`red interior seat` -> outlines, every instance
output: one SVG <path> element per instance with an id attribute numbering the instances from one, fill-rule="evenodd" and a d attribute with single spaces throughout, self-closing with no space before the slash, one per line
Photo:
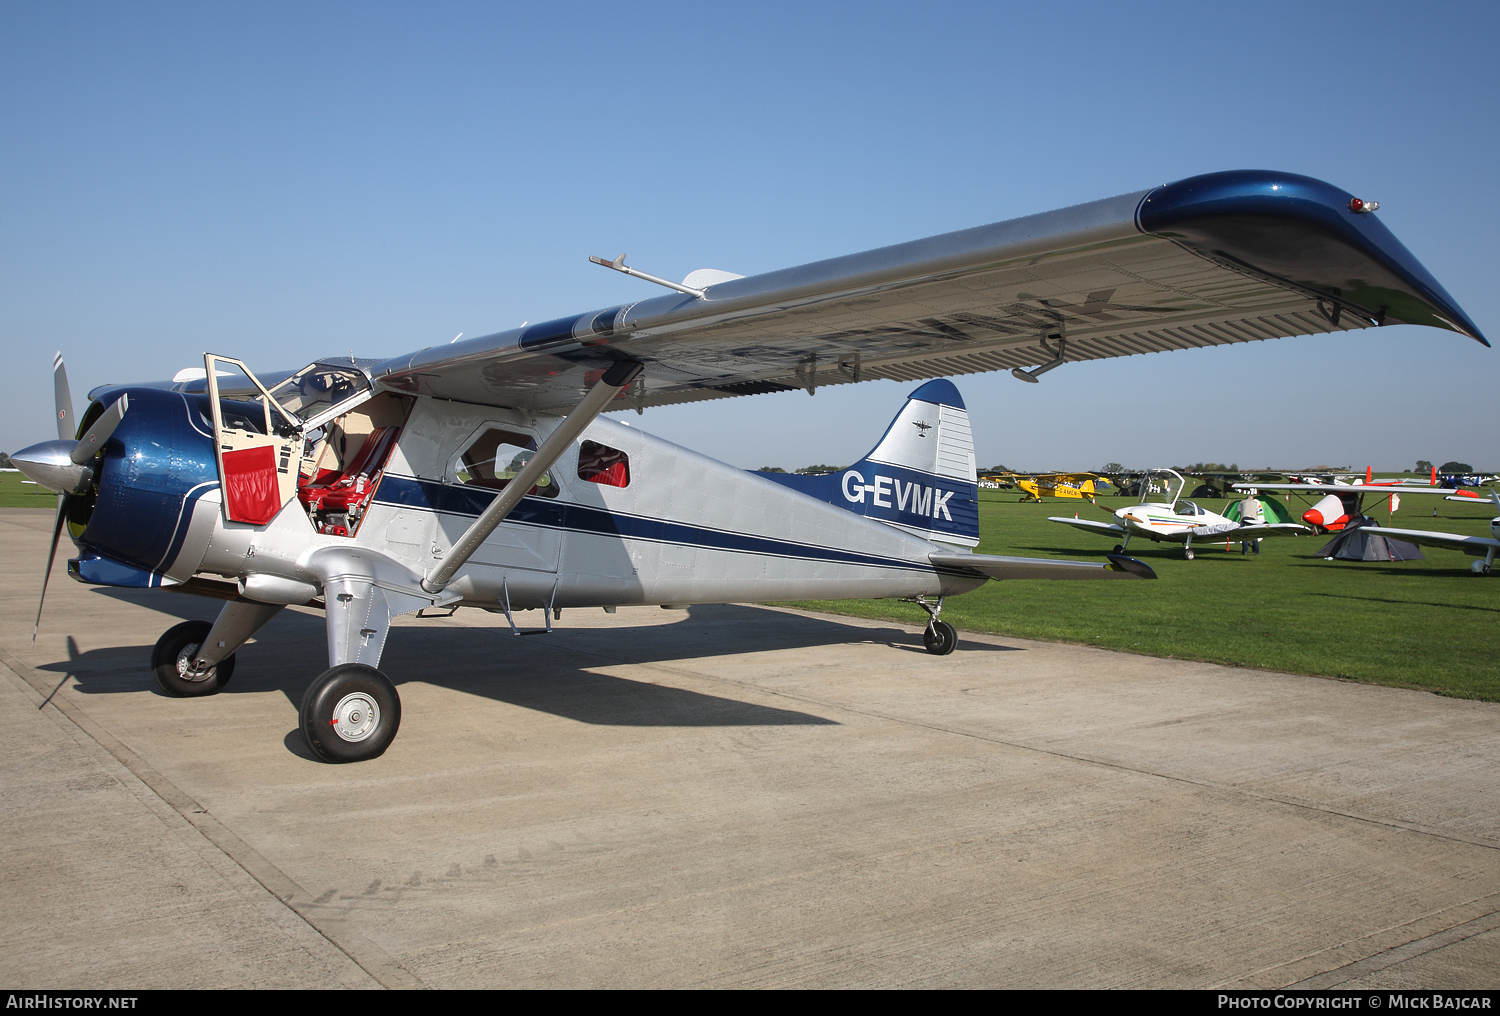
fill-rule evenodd
<path id="1" fill-rule="evenodd" d="M 359 450 L 342 471 L 322 471 L 298 490 L 299 500 L 311 510 L 347 511 L 353 505 L 361 502 L 374 487 L 399 431 L 398 427 L 383 427 L 372 430 Z"/>

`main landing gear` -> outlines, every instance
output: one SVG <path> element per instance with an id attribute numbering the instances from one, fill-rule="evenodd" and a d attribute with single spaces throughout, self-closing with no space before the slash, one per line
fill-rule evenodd
<path id="1" fill-rule="evenodd" d="M 305 694 L 299 711 L 301 731 L 309 747 L 322 761 L 335 763 L 360 761 L 380 756 L 394 740 L 400 725 L 401 703 L 395 687 L 377 668 L 357 663 L 347 663 L 329 669 L 312 682 Z"/>
<path id="2" fill-rule="evenodd" d="M 308 687 L 299 710 L 299 727 L 311 751 L 324 762 L 341 763 L 372 759 L 384 753 L 397 735 L 401 718 L 401 702 L 393 683 L 372 665 L 346 661 L 323 672 Z M 237 600 L 226 604 L 216 622 L 188 621 L 170 628 L 152 649 L 152 674 L 163 692 L 174 697 L 202 697 L 222 691 L 234 671 L 235 651 L 283 608 L 279 605 Z M 352 639 L 367 642 L 366 629 L 349 633 Z"/>
<path id="3" fill-rule="evenodd" d="M 937 656 L 947 655 L 953 652 L 957 644 L 957 631 L 951 624 L 939 620 L 943 598 L 939 597 L 936 604 L 928 603 L 924 596 L 920 595 L 905 602 L 913 602 L 922 607 L 929 614 L 929 623 L 923 634 L 924 645 L 928 652 Z"/>

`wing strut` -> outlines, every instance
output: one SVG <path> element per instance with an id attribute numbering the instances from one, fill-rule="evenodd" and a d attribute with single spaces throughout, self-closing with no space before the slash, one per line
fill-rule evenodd
<path id="1" fill-rule="evenodd" d="M 552 467 L 572 442 L 641 371 L 644 365 L 636 361 L 619 361 L 612 365 L 582 400 L 541 444 L 537 451 L 522 469 L 458 540 L 443 561 L 422 582 L 422 588 L 431 594 L 440 591 L 490 534 L 509 514 L 543 474 Z"/>

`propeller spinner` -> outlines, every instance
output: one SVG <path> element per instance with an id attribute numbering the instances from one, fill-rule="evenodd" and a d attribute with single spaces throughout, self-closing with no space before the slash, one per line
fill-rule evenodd
<path id="1" fill-rule="evenodd" d="M 58 508 L 44 576 L 32 641 L 35 642 L 50 574 L 71 498 L 87 491 L 94 478 L 93 461 L 102 450 L 129 408 L 128 396 L 124 395 L 106 409 L 80 439 L 75 439 L 74 412 L 63 358 L 59 351 L 54 361 L 54 388 L 58 439 L 38 443 L 16 452 L 10 457 L 13 464 L 21 473 L 44 488 L 59 493 Z"/>

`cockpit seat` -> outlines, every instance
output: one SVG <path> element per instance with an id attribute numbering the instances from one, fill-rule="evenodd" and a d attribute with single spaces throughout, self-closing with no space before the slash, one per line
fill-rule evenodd
<path id="1" fill-rule="evenodd" d="M 399 431 L 398 427 L 381 427 L 371 431 L 358 451 L 342 471 L 324 471 L 302 486 L 298 492 L 299 500 L 311 511 L 348 512 L 350 508 L 361 505 L 376 485 Z"/>

